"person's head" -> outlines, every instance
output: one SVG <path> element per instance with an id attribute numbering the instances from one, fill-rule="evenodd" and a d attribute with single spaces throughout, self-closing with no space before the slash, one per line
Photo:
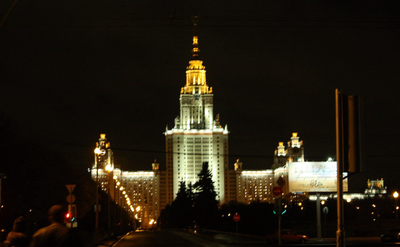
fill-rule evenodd
<path id="1" fill-rule="evenodd" d="M 27 226 L 26 223 L 26 219 L 22 216 L 21 216 L 15 220 L 13 226 L 13 230 L 14 232 L 18 232 L 25 233 L 26 231 Z"/>
<path id="2" fill-rule="evenodd" d="M 51 207 L 48 212 L 48 217 L 50 222 L 54 222 L 63 223 L 64 221 L 64 207 L 63 209 L 62 205 L 55 205 Z"/>

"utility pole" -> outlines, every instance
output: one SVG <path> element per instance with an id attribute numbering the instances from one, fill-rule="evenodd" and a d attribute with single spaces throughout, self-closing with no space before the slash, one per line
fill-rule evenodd
<path id="1" fill-rule="evenodd" d="M 2 204 L 2 180 L 7 177 L 5 176 L 7 175 L 0 173 L 0 210 L 1 212 Z"/>
<path id="2" fill-rule="evenodd" d="M 338 88 L 335 90 L 336 120 L 336 147 L 337 169 L 337 221 L 336 244 L 337 247 L 345 247 L 344 217 L 343 210 L 343 161 L 344 147 L 343 143 L 344 139 L 343 122 L 343 104 L 342 95 Z"/>

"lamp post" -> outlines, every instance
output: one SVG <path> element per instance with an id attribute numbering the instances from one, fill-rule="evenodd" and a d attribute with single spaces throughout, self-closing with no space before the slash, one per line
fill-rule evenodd
<path id="1" fill-rule="evenodd" d="M 95 207 L 96 212 L 95 229 L 96 234 L 98 232 L 99 218 L 99 194 L 98 189 L 99 185 L 98 178 L 98 167 L 100 150 L 97 146 L 94 151 L 95 155 L 95 159 L 96 175 L 96 209 Z"/>
<path id="2" fill-rule="evenodd" d="M 114 209 L 113 226 L 114 230 L 117 231 L 117 211 L 119 204 L 120 203 L 116 200 L 119 200 L 119 191 L 120 181 L 119 183 L 118 178 L 115 174 L 113 177 L 115 185 L 114 188 Z"/>
<path id="3" fill-rule="evenodd" d="M 107 177 L 108 181 L 107 186 L 108 186 L 107 190 L 108 194 L 108 226 L 108 231 L 110 234 L 111 230 L 111 211 L 110 207 L 111 207 L 110 203 L 111 197 L 110 191 L 111 187 L 110 184 L 111 182 L 110 175 L 113 170 L 111 165 L 109 164 L 105 167 L 107 171 Z"/>
<path id="4" fill-rule="evenodd" d="M 125 189 L 122 185 L 120 188 L 121 195 L 120 193 L 120 229 L 122 234 L 123 230 L 123 215 L 124 199 L 124 194 L 126 193 L 124 189 Z"/>
<path id="5" fill-rule="evenodd" d="M 393 196 L 395 199 L 395 206 L 396 204 L 395 210 L 396 216 L 396 220 L 398 220 L 398 208 L 397 199 L 399 195 L 399 194 L 396 190 L 393 194 Z"/>

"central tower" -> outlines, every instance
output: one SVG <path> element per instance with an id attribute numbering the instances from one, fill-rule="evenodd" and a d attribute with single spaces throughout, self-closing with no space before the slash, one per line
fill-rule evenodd
<path id="1" fill-rule="evenodd" d="M 201 171 L 203 162 L 208 162 L 217 195 L 217 200 L 224 204 L 227 186 L 225 184 L 228 171 L 228 131 L 227 126 L 221 127 L 218 114 L 214 120 L 213 109 L 213 99 L 212 88 L 207 84 L 205 67 L 199 57 L 198 37 L 194 35 L 193 40 L 192 59 L 186 69 L 186 85 L 180 89 L 180 115 L 175 118 L 175 125 L 171 130 L 167 128 L 165 133 L 166 139 L 166 182 L 167 190 L 166 201 L 169 205 L 176 196 L 181 181 L 185 182 L 186 186 L 193 184 L 198 180 L 197 174 Z"/>

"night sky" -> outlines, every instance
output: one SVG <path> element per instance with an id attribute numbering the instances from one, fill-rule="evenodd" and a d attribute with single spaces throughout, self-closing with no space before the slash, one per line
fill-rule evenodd
<path id="1" fill-rule="evenodd" d="M 280 141 L 286 143 L 295 131 L 304 142 L 306 160 L 321 161 L 335 156 L 335 89 L 339 87 L 344 93 L 360 95 L 365 101 L 365 130 L 367 173 L 352 176 L 349 181 L 351 190 L 362 192 L 368 178 L 384 178 L 390 190 L 400 189 L 399 139 L 400 135 L 399 59 L 400 55 L 400 5 L 395 1 L 149 1 L 100 0 L 92 1 L 37 1 L 19 0 L 0 29 L 0 111 L 14 121 L 21 138 L 43 145 L 62 153 L 72 165 L 85 170 L 92 165 L 94 148 L 100 133 L 106 133 L 115 155 L 115 162 L 124 170 L 149 170 L 155 158 L 165 168 L 165 129 L 173 127 L 175 117 L 179 115 L 180 88 L 185 85 L 185 71 L 191 56 L 193 30 L 192 15 L 199 15 L 197 32 L 199 39 L 200 57 L 206 67 L 208 85 L 214 88 L 214 115 L 219 113 L 222 125 L 228 124 L 229 134 L 230 167 L 238 157 L 243 161 L 243 169 L 269 169 L 273 162 L 273 154 Z M 0 1 L 0 14 L 3 18 L 15 0 Z"/>

